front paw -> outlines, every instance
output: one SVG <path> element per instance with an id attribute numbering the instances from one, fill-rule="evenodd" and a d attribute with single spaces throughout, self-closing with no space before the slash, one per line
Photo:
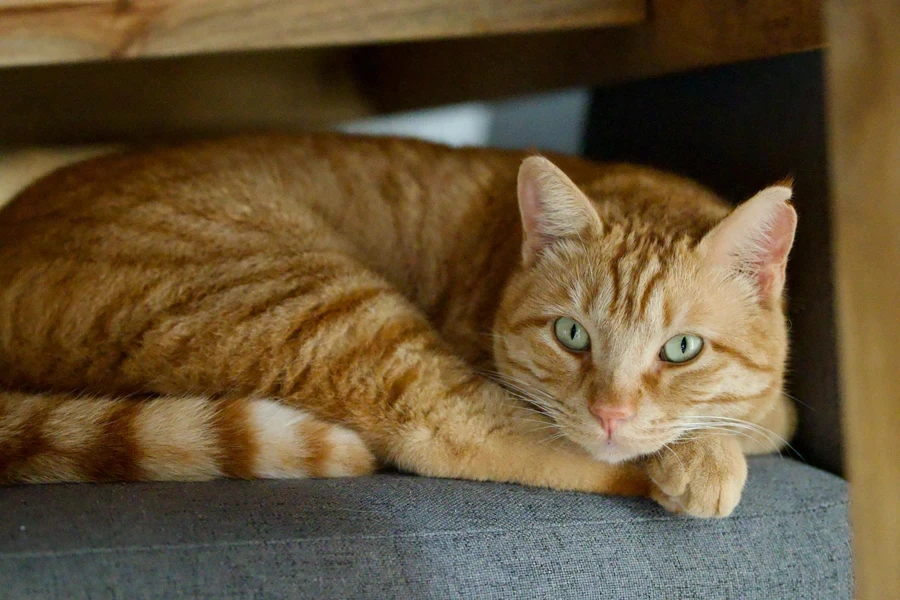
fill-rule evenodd
<path id="1" fill-rule="evenodd" d="M 656 489 L 652 490 L 651 497 L 666 509 L 678 513 L 684 513 L 698 517 L 727 517 L 738 504 L 747 476 L 747 464 L 738 442 L 732 435 L 706 438 L 670 445 L 648 459 L 645 468 Z"/>

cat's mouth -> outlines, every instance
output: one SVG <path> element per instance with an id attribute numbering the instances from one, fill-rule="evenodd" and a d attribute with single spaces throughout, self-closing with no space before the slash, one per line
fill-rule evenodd
<path id="1" fill-rule="evenodd" d="M 628 461 L 643 455 L 647 453 L 627 448 L 615 443 L 611 443 L 596 447 L 589 452 L 593 458 L 600 461 L 613 464 Z"/>
<path id="2" fill-rule="evenodd" d="M 652 451 L 638 446 L 624 437 L 609 439 L 601 439 L 595 438 L 591 443 L 587 444 L 581 443 L 593 458 L 600 461 L 608 463 L 618 463 L 630 460 L 652 452 Z"/>
<path id="3" fill-rule="evenodd" d="M 584 448 L 594 459 L 604 462 L 613 464 L 628 461 L 660 451 L 666 443 L 654 438 L 650 439 L 640 435 L 635 436 L 623 435 L 618 433 L 610 438 L 601 433 L 589 432 L 581 432 L 574 441 Z"/>

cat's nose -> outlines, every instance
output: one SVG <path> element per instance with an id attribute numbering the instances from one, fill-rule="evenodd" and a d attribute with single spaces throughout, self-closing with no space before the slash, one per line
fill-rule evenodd
<path id="1" fill-rule="evenodd" d="M 590 411 L 598 421 L 603 429 L 606 431 L 607 435 L 611 437 L 621 423 L 633 417 L 634 411 L 616 408 L 609 408 L 595 403 L 590 405 Z"/>

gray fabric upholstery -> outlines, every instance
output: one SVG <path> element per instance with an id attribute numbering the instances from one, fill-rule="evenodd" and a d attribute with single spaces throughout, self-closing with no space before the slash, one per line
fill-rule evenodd
<path id="1" fill-rule="evenodd" d="M 846 486 L 843 480 L 788 459 L 767 457 L 751 460 L 750 478 L 743 502 L 731 519 L 706 521 L 670 516 L 648 501 L 554 492 L 507 485 L 389 475 L 343 480 L 27 486 L 0 488 L 0 598 L 405 598 L 745 598 L 849 598 L 851 594 L 849 534 L 846 518 Z"/>

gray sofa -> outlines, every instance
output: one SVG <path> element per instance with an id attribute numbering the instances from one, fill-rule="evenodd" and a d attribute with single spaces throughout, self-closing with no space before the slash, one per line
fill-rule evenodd
<path id="1" fill-rule="evenodd" d="M 401 598 L 405 599 L 496 598 L 659 598 L 824 599 L 852 597 L 846 485 L 842 479 L 788 458 L 752 458 L 745 498 L 732 517 L 722 520 L 697 520 L 669 515 L 647 500 L 564 493 L 500 484 L 431 479 L 394 474 L 343 480 L 24 486 L 0 488 L 0 598 L 166 598 Z"/>

